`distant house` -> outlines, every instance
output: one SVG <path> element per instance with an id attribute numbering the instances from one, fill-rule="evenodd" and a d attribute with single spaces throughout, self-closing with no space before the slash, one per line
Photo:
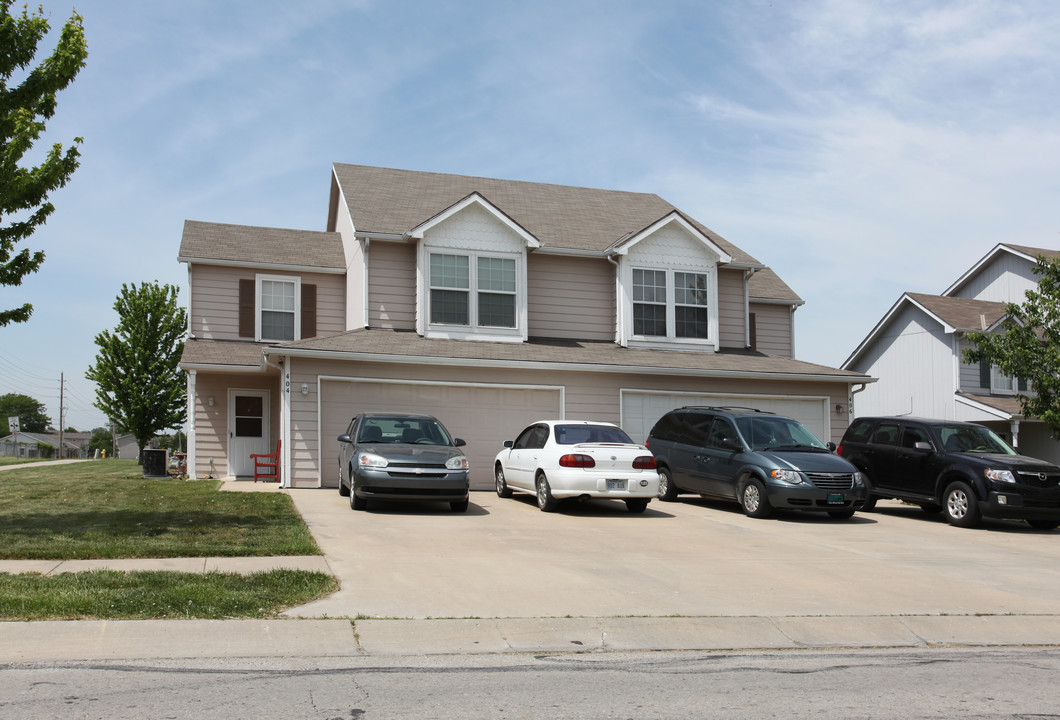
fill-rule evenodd
<path id="1" fill-rule="evenodd" d="M 70 459 L 88 457 L 88 444 L 92 437 L 92 433 L 64 433 L 61 442 L 59 433 L 36 433 L 21 432 L 0 438 L 0 456 L 33 459 L 47 457 L 57 459 Z M 60 443 L 63 448 L 60 453 Z"/>
<path id="2" fill-rule="evenodd" d="M 973 346 L 966 338 L 968 332 L 999 332 L 1007 316 L 1004 309 L 1009 302 L 1022 303 L 1027 290 L 1037 287 L 1037 276 L 1033 271 L 1039 255 L 1049 258 L 1060 256 L 1060 251 L 1006 244 L 999 244 L 939 295 L 904 293 L 842 365 L 842 369 L 874 375 L 879 381 L 855 395 L 853 415 L 910 415 L 977 422 L 992 428 L 1026 454 L 1060 462 L 1060 447 L 1040 420 L 1023 416 L 1016 395 L 1034 391 L 1027 382 L 1007 376 L 987 363 L 969 364 L 963 361 L 962 351 Z"/>
<path id="3" fill-rule="evenodd" d="M 355 413 L 372 410 L 415 411 L 436 415 L 453 434 L 466 440 L 474 488 L 493 487 L 493 455 L 528 423 L 549 417 L 615 421 L 641 442 L 661 415 L 681 405 L 745 405 L 796 416 L 823 440 L 839 440 L 849 421 L 847 402 L 852 388 L 871 381 L 866 375 L 794 360 L 794 312 L 803 302 L 768 266 L 656 195 L 338 164 L 332 170 L 326 231 L 292 230 L 186 221 L 178 259 L 188 265 L 190 333 L 180 365 L 188 376 L 189 468 L 192 476 L 249 476 L 254 471 L 249 454 L 281 451 L 281 481 L 295 487 L 336 487 L 339 436 Z"/>

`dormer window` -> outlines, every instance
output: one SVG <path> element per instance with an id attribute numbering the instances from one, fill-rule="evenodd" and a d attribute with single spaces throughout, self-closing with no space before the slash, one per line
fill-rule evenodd
<path id="1" fill-rule="evenodd" d="M 681 271 L 632 268 L 632 283 L 633 335 L 639 338 L 655 338 L 671 340 L 710 340 L 710 283 L 708 274 Z"/>
<path id="2" fill-rule="evenodd" d="M 432 325 L 451 325 L 472 328 L 516 328 L 516 263 L 514 259 L 479 255 L 462 255 L 430 253 L 430 321 Z"/>

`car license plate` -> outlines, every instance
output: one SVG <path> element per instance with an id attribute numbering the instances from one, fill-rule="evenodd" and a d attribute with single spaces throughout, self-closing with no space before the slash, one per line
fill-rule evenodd
<path id="1" fill-rule="evenodd" d="M 845 501 L 844 495 L 836 493 L 834 494 L 829 494 L 827 497 L 827 504 L 843 504 Z"/>
<path id="2" fill-rule="evenodd" d="M 606 489 L 609 491 L 615 490 L 616 491 L 622 491 L 626 490 L 626 481 L 618 479 L 606 479 Z"/>

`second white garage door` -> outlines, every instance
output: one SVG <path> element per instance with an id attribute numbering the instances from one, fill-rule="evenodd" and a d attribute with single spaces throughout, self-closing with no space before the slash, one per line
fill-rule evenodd
<path id="1" fill-rule="evenodd" d="M 412 381 L 382 381 L 375 379 L 331 378 L 321 380 L 321 441 L 323 486 L 337 487 L 338 435 L 344 433 L 351 418 L 361 412 L 388 411 L 421 413 L 436 416 L 453 435 L 468 441 L 465 449 L 471 468 L 472 489 L 489 489 L 493 487 L 492 464 L 504 441 L 513 439 L 522 428 L 536 420 L 562 417 L 563 388 L 544 386 L 518 386 L 472 383 L 440 383 Z"/>
<path id="2" fill-rule="evenodd" d="M 747 396 L 687 393 L 661 393 L 633 390 L 622 390 L 622 426 L 635 441 L 643 443 L 657 420 L 670 410 L 686 406 L 740 406 L 754 408 L 794 418 L 800 422 L 825 443 L 830 439 L 828 420 L 829 399 L 824 397 L 772 396 L 759 395 Z"/>

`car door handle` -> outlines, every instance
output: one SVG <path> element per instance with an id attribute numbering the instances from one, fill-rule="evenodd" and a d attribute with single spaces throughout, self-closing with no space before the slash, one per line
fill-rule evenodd
<path id="1" fill-rule="evenodd" d="M 704 463 L 710 461 L 710 456 L 697 455 L 692 459 L 696 462 Z"/>

